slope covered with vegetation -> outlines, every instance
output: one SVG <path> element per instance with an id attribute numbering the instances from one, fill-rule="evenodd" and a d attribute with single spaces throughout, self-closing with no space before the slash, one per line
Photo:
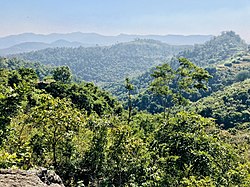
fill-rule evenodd
<path id="1" fill-rule="evenodd" d="M 217 91 L 222 90 L 226 87 L 238 82 L 244 81 L 245 79 L 250 78 L 250 64 L 249 62 L 250 56 L 249 52 L 244 52 L 229 59 L 223 62 L 225 63 L 214 66 L 205 68 L 209 73 L 213 77 L 209 79 L 207 89 L 206 91 L 202 91 L 197 94 L 191 95 L 187 96 L 194 102 L 201 98 L 208 96 Z M 132 93 L 133 95 L 133 105 L 139 110 L 145 110 L 151 113 L 162 112 L 163 110 L 162 104 L 161 100 L 159 96 L 155 94 L 148 88 L 153 80 L 153 76 L 149 76 L 153 73 L 153 68 L 150 73 L 144 74 L 140 77 L 131 80 L 131 84 L 135 85 Z M 126 101 L 126 90 L 124 84 L 121 83 L 116 85 L 113 84 L 113 87 L 108 87 L 114 94 L 118 96 L 119 99 Z M 116 92 L 118 88 L 119 92 Z"/>
<path id="2" fill-rule="evenodd" d="M 205 67 L 215 64 L 218 64 L 230 58 L 240 52 L 246 51 L 247 49 L 247 44 L 241 39 L 239 35 L 232 31 L 228 31 L 226 32 L 222 32 L 221 35 L 217 36 L 201 45 L 195 45 L 193 49 L 181 51 L 177 56 L 178 57 L 184 57 L 188 59 L 198 66 Z M 171 65 L 175 66 L 175 60 L 173 59 L 170 63 Z"/>
<path id="3" fill-rule="evenodd" d="M 230 86 L 226 87 L 222 90 L 214 93 L 213 94 L 198 101 L 192 105 L 195 111 L 205 117 L 210 117 L 216 119 L 216 122 L 221 125 L 225 128 L 231 128 L 246 123 L 249 127 L 250 117 L 250 79 L 244 80 L 246 81 L 236 83 Z"/>
<path id="4" fill-rule="evenodd" d="M 134 76 L 145 72 L 148 68 L 152 67 L 173 56 L 183 49 L 190 48 L 190 46 L 176 46 L 170 45 L 153 40 L 139 40 L 139 39 L 132 42 L 118 44 L 107 47 L 94 47 L 86 48 L 82 47 L 76 48 L 54 48 L 16 55 L 18 57 L 27 60 L 36 61 L 47 65 L 58 66 L 65 65 L 69 66 L 74 74 L 81 79 L 87 81 L 92 81 L 99 84 L 110 82 L 116 82 L 120 80 L 124 80 L 126 76 Z"/>
<path id="5" fill-rule="evenodd" d="M 182 56 L 186 56 L 183 54 L 188 54 L 187 56 L 191 58 L 191 62 L 198 64 L 202 63 L 201 65 L 205 66 L 207 71 L 213 76 L 208 83 L 208 90 L 200 92 L 198 95 L 196 94 L 192 96 L 191 100 L 194 101 L 198 100 L 198 99 L 209 95 L 214 92 L 222 89 L 226 86 L 228 86 L 236 82 L 241 81 L 249 77 L 250 65 L 249 61 L 250 57 L 249 51 L 247 51 L 247 45 L 233 32 L 225 32 L 220 35 L 202 45 L 197 46 L 192 50 L 187 50 L 179 53 L 175 58 Z M 163 111 L 162 103 L 158 95 L 153 94 L 148 88 L 153 80 L 153 78 L 151 75 L 155 69 L 153 68 L 145 73 L 135 78 L 131 78 L 131 84 L 135 85 L 134 86 L 134 90 L 130 93 L 134 95 L 133 100 L 133 105 L 139 110 L 146 110 L 152 113 L 159 112 Z M 107 84 L 103 88 L 109 91 L 119 99 L 125 101 L 127 96 L 126 91 L 124 87 L 124 81 L 120 81 L 122 82 Z M 173 59 L 169 62 L 172 67 L 177 68 L 179 63 L 177 59 Z M 214 64 L 210 64 L 209 61 L 211 56 L 216 57 L 217 61 L 214 62 Z M 225 58 L 219 55 L 221 53 L 225 54 Z"/>
<path id="6" fill-rule="evenodd" d="M 195 66 L 186 59 L 181 59 L 182 63 L 178 72 L 173 72 L 173 76 L 181 76 L 179 89 L 173 92 L 174 99 L 172 104 L 180 107 L 171 115 L 159 114 L 154 115 L 141 112 L 137 113 L 122 109 L 120 103 L 113 98 L 107 93 L 90 83 L 75 83 L 71 81 L 71 75 L 68 67 L 59 67 L 54 70 L 52 79 L 48 81 L 38 81 L 37 75 L 33 69 L 22 68 L 14 70 L 8 70 L 3 67 L 0 71 L 0 120 L 0 168 L 14 168 L 28 169 L 39 167 L 53 168 L 60 176 L 66 186 L 182 186 L 249 186 L 250 177 L 249 165 L 249 157 L 246 156 L 250 143 L 242 139 L 240 144 L 231 144 L 238 139 L 228 131 L 221 131 L 213 120 L 202 117 L 197 114 L 182 111 L 184 104 L 183 100 L 179 100 L 184 90 L 191 93 L 193 89 L 200 89 L 207 77 L 207 72 L 200 68 Z M 165 77 L 164 80 L 175 79 L 161 73 L 161 70 L 170 70 L 167 64 L 154 73 L 154 89 L 158 94 L 168 94 L 158 87 L 163 83 L 161 77 Z M 127 80 L 127 90 L 133 89 Z M 171 87 L 164 85 L 166 89 Z"/>
<path id="7" fill-rule="evenodd" d="M 29 62 L 15 58 L 8 58 L 0 57 L 0 68 L 6 69 L 13 70 L 21 68 L 30 68 L 34 69 L 39 79 L 41 80 L 45 77 L 49 75 L 51 75 L 52 68 L 49 67 L 36 62 Z"/>

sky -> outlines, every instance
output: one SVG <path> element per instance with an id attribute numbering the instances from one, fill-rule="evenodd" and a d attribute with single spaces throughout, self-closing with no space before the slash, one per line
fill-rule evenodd
<path id="1" fill-rule="evenodd" d="M 117 35 L 122 33 L 127 34 L 158 34 L 162 35 L 171 34 L 182 34 L 186 35 L 199 34 L 210 34 L 217 35 L 224 31 L 233 30 L 249 43 L 250 39 L 250 0 L 0 0 L 0 23 L 1 27 L 0 32 L 0 37 L 16 34 L 30 32 L 42 34 L 57 33 L 82 32 L 87 33 L 97 33 L 105 35 Z"/>

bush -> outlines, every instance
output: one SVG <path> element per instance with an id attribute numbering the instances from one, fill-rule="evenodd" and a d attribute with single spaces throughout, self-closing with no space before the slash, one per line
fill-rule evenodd
<path id="1" fill-rule="evenodd" d="M 224 66 L 231 67 L 232 67 L 232 63 L 225 63 Z"/>
<path id="2" fill-rule="evenodd" d="M 237 75 L 236 73 L 236 81 L 238 82 L 243 81 L 249 78 L 250 78 L 250 72 L 246 70 L 244 70 L 240 71 Z"/>
<path id="3" fill-rule="evenodd" d="M 241 62 L 240 61 L 235 59 L 235 60 L 232 61 L 233 64 L 240 64 Z"/>

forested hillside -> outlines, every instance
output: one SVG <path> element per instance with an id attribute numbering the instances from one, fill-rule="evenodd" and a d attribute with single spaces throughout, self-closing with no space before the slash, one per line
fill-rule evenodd
<path id="1" fill-rule="evenodd" d="M 0 69 L 0 120 L 0 168 L 13 168 L 30 169 L 38 167 L 53 168 L 63 180 L 65 186 L 135 186 L 178 186 L 182 187 L 195 186 L 239 186 L 246 187 L 250 185 L 249 141 L 246 140 L 250 132 L 237 129 L 221 130 L 214 120 L 203 117 L 193 112 L 183 111 L 186 102 L 183 94 L 192 93 L 205 88 L 209 76 L 207 71 L 196 66 L 186 59 L 181 58 L 179 69 L 175 71 L 167 64 L 158 67 L 154 74 L 153 91 L 172 100 L 172 106 L 166 106 L 165 111 L 171 112 L 152 115 L 148 113 L 134 111 L 133 108 L 123 109 L 120 103 L 113 98 L 106 92 L 88 82 L 76 83 L 72 82 L 72 76 L 67 66 L 58 67 L 53 70 L 51 81 L 39 81 L 36 73 L 33 69 L 21 68 L 14 70 L 9 70 L 5 68 Z M 168 80 L 176 80 L 180 88 L 173 90 L 168 84 Z M 133 87 L 127 78 L 126 91 L 131 91 Z M 240 97 L 242 101 L 249 92 L 244 88 Z M 164 70 L 171 72 L 171 76 L 164 74 Z M 244 85 L 249 88 L 249 81 L 245 81 Z M 244 115 L 245 111 L 236 110 Z M 170 93 L 172 98 L 167 97 Z"/>
<path id="2" fill-rule="evenodd" d="M 189 46 L 174 46 L 152 40 L 138 40 L 131 42 L 118 44 L 108 47 L 94 47 L 86 48 L 82 47 L 76 48 L 54 48 L 16 55 L 19 58 L 27 60 L 39 62 L 46 65 L 58 66 L 65 65 L 69 66 L 74 74 L 81 79 L 87 81 L 92 81 L 98 84 L 112 82 L 116 82 L 120 80 L 124 80 L 126 76 L 135 76 L 144 72 L 149 68 L 159 64 L 176 54 L 180 51 L 191 47 Z"/>
<path id="3" fill-rule="evenodd" d="M 201 91 L 197 94 L 191 95 L 193 96 L 188 96 L 192 101 L 196 101 L 201 98 L 208 96 L 214 92 L 221 90 L 223 90 L 226 86 L 230 86 L 234 83 L 243 81 L 248 78 L 250 78 L 250 61 L 249 63 L 250 55 L 247 51 L 231 58 L 228 60 L 224 61 L 224 64 L 214 66 L 205 68 L 209 72 L 212 77 L 208 80 L 208 86 L 206 91 Z M 152 69 L 151 72 L 144 74 L 140 77 L 131 80 L 131 84 L 135 85 L 134 86 L 134 90 L 130 93 L 134 96 L 132 102 L 134 106 L 136 106 L 138 110 L 145 110 L 152 113 L 159 112 L 163 111 L 162 103 L 159 96 L 155 94 L 148 88 L 153 80 L 153 76 L 149 76 L 153 73 Z M 112 86 L 107 88 L 115 95 L 117 95 L 120 100 L 126 101 L 127 96 L 125 87 L 123 82 L 119 84 L 112 84 Z"/>
<path id="4" fill-rule="evenodd" d="M 11 70 L 15 70 L 21 68 L 32 68 L 36 73 L 39 79 L 41 80 L 45 77 L 51 75 L 52 71 L 52 68 L 49 67 L 36 62 L 29 62 L 15 58 L 10 58 L 12 59 L 6 58 L 1 58 L 0 56 L 0 68 Z"/>
<path id="5" fill-rule="evenodd" d="M 202 97 L 210 95 L 211 93 L 219 90 L 238 81 L 243 80 L 248 77 L 248 73 L 250 68 L 250 62 L 249 64 L 250 55 L 247 48 L 247 44 L 237 35 L 233 32 L 223 32 L 222 34 L 205 43 L 204 45 L 195 46 L 194 49 L 182 51 L 169 61 L 168 62 L 172 67 L 177 68 L 179 63 L 177 59 L 182 56 L 186 57 L 190 57 L 190 61 L 197 65 L 201 65 L 206 68 L 213 77 L 209 80 L 208 89 L 206 92 L 202 92 L 198 95 L 193 95 L 192 100 L 194 101 Z M 134 86 L 134 90 L 131 92 L 134 96 L 134 100 L 135 104 L 139 110 L 146 110 L 152 112 L 162 111 L 161 102 L 158 96 L 153 94 L 150 90 L 147 89 L 154 78 L 150 75 L 154 72 L 154 67 L 145 73 L 135 78 L 131 78 L 131 82 Z M 116 96 L 121 100 L 125 100 L 126 96 L 126 90 L 124 87 L 124 81 L 121 81 L 117 83 L 111 83 L 104 86 L 104 90 L 105 89 L 109 91 Z M 216 60 L 212 63 L 210 63 L 211 58 Z"/>
<path id="6" fill-rule="evenodd" d="M 227 129 L 234 127 L 239 127 L 242 125 L 250 126 L 250 79 L 244 80 L 246 81 L 236 83 L 230 86 L 224 88 L 224 89 L 214 93 L 210 96 L 202 99 L 192 104 L 193 109 L 198 113 L 205 117 L 210 117 L 215 119 L 218 124 Z"/>
<path id="7" fill-rule="evenodd" d="M 214 64 L 218 64 L 227 59 L 230 58 L 240 52 L 248 50 L 247 49 L 247 44 L 241 39 L 239 35 L 232 31 L 228 31 L 226 32 L 222 32 L 221 35 L 217 36 L 201 45 L 195 45 L 193 49 L 181 51 L 177 56 L 177 58 L 179 57 L 183 57 L 187 58 L 195 64 L 202 67 L 206 67 Z M 175 63 L 174 58 L 173 61 L 169 63 L 175 67 Z"/>

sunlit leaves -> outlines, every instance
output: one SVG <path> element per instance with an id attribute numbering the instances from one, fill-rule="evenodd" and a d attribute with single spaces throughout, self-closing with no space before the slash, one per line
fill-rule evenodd
<path id="1" fill-rule="evenodd" d="M 173 105 L 178 106 L 185 106 L 188 102 L 187 94 L 188 95 L 198 92 L 198 90 L 205 90 L 207 81 L 211 77 L 207 71 L 203 69 L 198 67 L 185 58 L 179 58 L 179 67 L 175 70 L 171 68 L 169 64 L 165 64 L 158 66 L 152 75 L 154 79 L 150 86 L 151 90 L 155 93 L 162 97 L 163 103 L 161 104 L 165 107 Z M 164 110 L 164 117 L 165 115 L 165 109 Z"/>

